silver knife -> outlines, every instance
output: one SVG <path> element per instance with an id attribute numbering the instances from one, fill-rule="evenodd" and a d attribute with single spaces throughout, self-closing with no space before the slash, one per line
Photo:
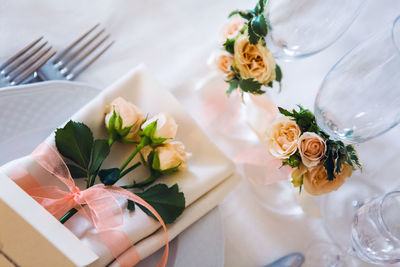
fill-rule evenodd
<path id="1" fill-rule="evenodd" d="M 292 253 L 282 257 L 275 261 L 269 264 L 264 266 L 265 267 L 298 267 L 302 266 L 305 260 L 303 254 L 299 253 Z"/>

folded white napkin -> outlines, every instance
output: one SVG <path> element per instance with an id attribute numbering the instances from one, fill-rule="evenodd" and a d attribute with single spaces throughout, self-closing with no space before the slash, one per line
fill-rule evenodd
<path id="1" fill-rule="evenodd" d="M 179 127 L 176 139 L 184 143 L 187 151 L 194 155 L 187 161 L 188 169 L 160 178 L 156 183 L 163 183 L 171 186 L 176 183 L 185 196 L 186 202 L 186 209 L 174 224 L 168 225 L 169 239 L 171 240 L 186 228 L 218 204 L 234 186 L 238 179 L 232 175 L 235 168 L 233 163 L 211 142 L 174 97 L 167 91 L 161 89 L 143 69 L 143 67 L 138 67 L 105 90 L 89 103 L 72 116 L 72 120 L 82 122 L 89 126 L 93 132 L 95 138 L 107 138 L 107 134 L 104 124 L 104 107 L 117 97 L 122 97 L 138 106 L 150 115 L 160 112 L 167 112 L 175 118 Z M 163 246 L 163 233 L 158 222 L 147 215 L 138 208 L 133 213 L 124 208 L 124 224 L 119 228 L 126 232 L 133 242 L 139 254 L 142 259 L 150 255 Z M 99 256 L 99 259 L 89 266 L 104 266 L 112 262 L 113 258 L 107 248 L 101 241 L 92 225 L 79 214 L 75 214 L 65 225 L 84 243 Z M 11 162 L 1 167 L 0 170 L 9 176 L 21 163 L 38 179 L 41 184 L 54 184 L 61 185 L 58 181 L 45 172 L 29 155 Z M 103 163 L 103 168 L 120 166 L 134 148 L 129 145 L 116 143 L 112 148 L 109 158 Z M 128 175 L 116 184 L 118 185 L 133 183 L 134 176 Z M 145 170 L 134 172 L 136 179 L 140 177 L 145 178 Z M 45 141 L 54 147 L 54 133 Z M 83 181 L 76 181 L 78 185 L 83 185 Z M 121 205 L 126 205 L 126 201 L 121 201 Z M 115 261 L 112 266 L 119 266 Z"/>

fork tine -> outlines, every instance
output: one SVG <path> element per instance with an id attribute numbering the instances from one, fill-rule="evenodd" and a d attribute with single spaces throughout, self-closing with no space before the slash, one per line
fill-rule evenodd
<path id="1" fill-rule="evenodd" d="M 52 51 L 46 55 L 45 54 L 37 61 L 24 73 L 17 77 L 13 82 L 15 85 L 23 83 L 26 79 L 27 79 L 36 71 L 42 66 L 52 57 L 56 54 L 56 51 Z M 49 51 L 51 50 L 47 50 L 46 53 Z"/>
<path id="2" fill-rule="evenodd" d="M 66 78 L 67 80 L 71 80 L 77 77 L 84 71 L 92 64 L 105 52 L 116 42 L 114 41 L 113 41 L 109 44 L 102 50 L 96 55 L 87 63 L 75 72 L 67 75 Z"/>
<path id="3" fill-rule="evenodd" d="M 87 36 L 97 28 L 100 24 L 101 23 L 98 23 L 87 32 L 85 33 L 75 41 L 62 51 L 52 60 L 52 63 L 55 64 L 62 58 L 72 49 L 78 44 Z"/>
<path id="4" fill-rule="evenodd" d="M 63 57 L 58 63 L 60 64 L 57 64 L 58 69 L 60 70 L 63 68 L 75 58 L 79 54 L 94 41 L 103 33 L 104 33 L 105 29 L 103 29 L 85 43 L 79 48 L 70 55 L 67 55 L 65 59 Z"/>
<path id="5" fill-rule="evenodd" d="M 2 70 L 16 59 L 26 52 L 26 51 L 30 49 L 35 45 L 41 40 L 43 39 L 43 36 L 39 37 L 39 38 L 32 42 L 24 48 L 18 52 L 13 56 L 10 58 L 4 63 L 0 66 L 0 71 Z"/>
<path id="6" fill-rule="evenodd" d="M 46 49 L 41 51 L 30 58 L 23 64 L 19 66 L 12 71 L 8 74 L 8 78 L 11 82 L 12 81 L 18 76 L 24 72 L 24 71 L 30 67 L 44 55 L 52 48 L 51 46 Z"/>
<path id="7" fill-rule="evenodd" d="M 3 75 L 6 76 L 7 76 L 12 72 L 17 69 L 20 65 L 26 61 L 34 55 L 45 46 L 48 42 L 46 40 L 46 42 L 37 47 L 36 47 L 32 50 L 26 53 L 21 57 L 20 57 L 13 62 L 3 70 L 2 71 Z"/>
<path id="8" fill-rule="evenodd" d="M 66 75 L 67 75 L 72 72 L 73 69 L 78 65 L 86 58 L 91 54 L 102 44 L 110 37 L 110 34 L 108 34 L 98 42 L 89 50 L 77 58 L 74 62 L 69 62 L 73 64 L 68 64 L 71 66 L 66 65 L 64 70 L 68 71 L 63 74 Z"/>

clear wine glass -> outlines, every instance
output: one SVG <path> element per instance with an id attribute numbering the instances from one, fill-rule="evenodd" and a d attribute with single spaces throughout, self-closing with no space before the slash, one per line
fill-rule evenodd
<path id="1" fill-rule="evenodd" d="M 367 0 L 269 0 L 267 6 L 266 15 L 269 19 L 271 27 L 267 40 L 267 44 L 275 57 L 288 60 L 310 56 L 323 50 L 328 47 L 341 37 L 342 34 L 348 29 L 360 12 L 361 8 Z"/>
<path id="2" fill-rule="evenodd" d="M 351 50 L 335 64 L 324 79 L 315 101 L 314 110 L 318 126 L 333 139 L 342 141 L 348 144 L 356 144 L 364 142 L 381 135 L 396 126 L 400 121 L 400 17 L 397 17 L 394 22 L 377 34 Z M 332 239 L 341 247 L 345 247 L 349 243 L 350 225 L 356 209 L 369 199 L 380 194 L 380 188 L 371 179 L 367 179 L 363 173 L 357 173 L 337 191 L 323 196 L 321 200 L 325 226 Z"/>

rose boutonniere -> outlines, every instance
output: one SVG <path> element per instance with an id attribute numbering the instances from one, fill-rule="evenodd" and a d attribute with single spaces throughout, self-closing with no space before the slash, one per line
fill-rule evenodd
<path id="1" fill-rule="evenodd" d="M 185 152 L 183 143 L 174 140 L 177 132 L 178 126 L 173 117 L 167 114 L 161 113 L 147 120 L 140 109 L 133 104 L 120 97 L 112 101 L 105 109 L 105 127 L 108 133 L 108 140 L 94 139 L 91 129 L 83 123 L 70 121 L 62 128 L 57 129 L 55 133 L 55 141 L 58 152 L 62 155 L 73 178 L 78 179 L 86 179 L 86 188 L 92 187 L 97 180 L 106 185 L 113 185 L 123 177 L 128 175 L 141 165 L 148 169 L 149 176 L 136 183 L 119 186 L 125 189 L 137 190 L 133 192 L 151 205 L 160 215 L 165 223 L 173 223 L 185 208 L 185 199 L 184 194 L 180 192 L 177 184 L 170 187 L 160 184 L 150 187 L 152 183 L 162 176 L 181 170 L 190 154 Z M 102 169 L 102 164 L 111 153 L 111 148 L 115 141 L 123 143 L 137 144 L 135 148 L 126 160 L 119 166 L 114 168 Z M 61 219 L 63 223 L 75 213 L 77 209 L 73 209 Z M 139 152 L 142 160 L 133 164 L 131 162 Z M 127 208 L 131 210 L 135 210 L 135 203 L 129 200 Z M 145 207 L 138 205 L 146 213 L 153 216 Z"/>
<path id="2" fill-rule="evenodd" d="M 306 191 L 312 195 L 321 195 L 338 189 L 352 173 L 356 168 L 362 168 L 355 148 L 351 145 L 346 145 L 340 141 L 333 140 L 317 126 L 314 114 L 309 110 L 299 106 L 299 111 L 295 110 L 289 111 L 280 107 L 279 109 L 281 116 L 277 117 L 265 134 L 265 141 L 268 147 L 268 150 L 271 155 L 282 160 L 282 165 L 288 165 L 295 169 L 292 173 L 292 181 L 293 185 L 301 190 L 303 186 Z"/>
<path id="3" fill-rule="evenodd" d="M 220 39 L 221 48 L 211 56 L 209 63 L 222 73 L 229 86 L 227 93 L 229 96 L 234 90 L 238 89 L 243 93 L 245 92 L 257 95 L 266 93 L 261 86 L 273 87 L 273 82 L 276 81 L 280 84 L 282 77 L 282 72 L 274 57 L 271 53 L 267 46 L 265 38 L 268 34 L 269 26 L 268 19 L 265 17 L 264 12 L 267 0 L 259 0 L 255 8 L 247 11 L 239 10 L 231 12 L 228 20 L 221 30 Z"/>

